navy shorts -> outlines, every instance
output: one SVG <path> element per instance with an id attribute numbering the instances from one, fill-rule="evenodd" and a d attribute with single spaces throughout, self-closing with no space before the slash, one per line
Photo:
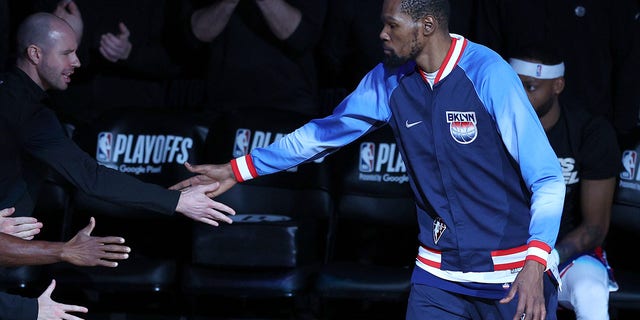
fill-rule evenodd
<path id="1" fill-rule="evenodd" d="M 445 291 L 441 289 L 421 284 L 413 284 L 410 293 L 407 310 L 406 320 L 425 320 L 429 319 L 450 320 L 473 319 L 494 320 L 513 319 L 517 308 L 517 297 L 507 304 L 501 304 L 498 300 L 473 297 L 456 293 Z M 547 305 L 547 320 L 556 320 L 557 298 L 557 287 L 546 273 L 544 277 L 544 294 Z"/>

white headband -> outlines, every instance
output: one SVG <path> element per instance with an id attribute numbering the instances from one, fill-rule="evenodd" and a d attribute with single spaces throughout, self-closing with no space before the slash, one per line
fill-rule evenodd
<path id="1" fill-rule="evenodd" d="M 552 79 L 556 78 L 563 77 L 565 68 L 563 61 L 559 64 L 553 65 L 548 65 L 526 61 L 514 58 L 510 58 L 509 62 L 512 67 L 517 74 L 528 76 L 540 79 Z"/>

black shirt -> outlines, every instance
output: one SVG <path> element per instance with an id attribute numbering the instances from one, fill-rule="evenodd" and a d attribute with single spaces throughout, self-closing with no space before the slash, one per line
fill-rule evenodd
<path id="1" fill-rule="evenodd" d="M 169 215 L 175 212 L 180 193 L 154 184 L 145 183 L 130 176 L 97 164 L 96 160 L 82 150 L 68 137 L 54 112 L 50 109 L 47 94 L 20 69 L 16 68 L 0 76 L 0 142 L 0 149 L 6 153 L 0 158 L 0 208 L 16 206 L 16 215 L 29 215 L 33 209 L 38 187 L 44 178 L 43 172 L 52 168 L 74 186 L 91 196 L 130 207 L 151 210 Z"/>
<path id="2" fill-rule="evenodd" d="M 606 179 L 617 176 L 620 171 L 620 153 L 614 129 L 603 117 L 592 116 L 580 108 L 563 106 L 559 120 L 553 127 L 548 130 L 547 136 L 561 164 L 566 187 L 565 203 L 563 211 L 558 240 L 562 239 L 568 232 L 576 228 L 582 219 L 580 204 L 580 183 L 581 179 L 595 180 Z"/>

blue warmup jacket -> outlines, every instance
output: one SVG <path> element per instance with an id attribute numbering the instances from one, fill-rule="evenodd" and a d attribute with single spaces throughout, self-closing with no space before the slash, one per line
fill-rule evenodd
<path id="1" fill-rule="evenodd" d="M 364 77 L 358 87 L 337 106 L 332 115 L 312 121 L 267 147 L 254 149 L 250 154 L 231 160 L 235 175 L 239 182 L 283 170 L 326 155 L 387 123 L 391 125 L 407 169 L 417 205 L 420 247 L 413 281 L 448 288 L 447 283 L 472 283 L 501 285 L 512 281 L 526 260 L 533 259 L 545 265 L 548 254 L 555 244 L 563 207 L 565 187 L 560 166 L 534 110 L 527 98 L 520 80 L 506 61 L 489 49 L 452 34 L 452 46 L 435 79 L 433 88 L 427 82 L 423 72 L 412 62 L 391 70 L 380 63 Z M 470 293 L 461 289 L 451 289 L 459 292 Z"/>

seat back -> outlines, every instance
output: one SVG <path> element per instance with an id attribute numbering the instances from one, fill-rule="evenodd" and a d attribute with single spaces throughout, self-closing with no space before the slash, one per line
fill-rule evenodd
<path id="1" fill-rule="evenodd" d="M 330 162 L 335 171 L 336 185 L 336 229 L 333 234 L 334 239 L 333 259 L 347 259 L 361 255 L 373 254 L 365 259 L 385 263 L 400 262 L 393 257 L 402 256 L 403 263 L 412 262 L 415 258 L 416 246 L 406 246 L 407 241 L 414 243 L 417 239 L 417 221 L 415 215 L 415 206 L 409 184 L 407 172 L 390 128 L 385 126 L 377 131 L 372 132 L 334 154 Z M 406 245 L 389 247 L 395 241 Z M 391 250 L 385 253 L 383 248 Z"/>
<path id="2" fill-rule="evenodd" d="M 386 126 L 370 133 L 328 157 L 335 180 L 334 197 L 336 206 L 329 233 L 328 256 L 316 282 L 316 290 L 323 302 L 323 314 L 329 318 L 347 312 L 357 315 L 362 312 L 365 305 L 350 302 L 347 308 L 335 308 L 345 301 L 382 301 L 394 315 L 384 315 L 392 318 L 398 316 L 397 310 L 404 310 L 410 287 L 410 280 L 417 250 L 417 237 L 418 227 L 415 215 L 415 206 L 408 180 L 408 176 L 390 127 Z"/>
<path id="3" fill-rule="evenodd" d="M 292 297 L 305 289 L 314 265 L 319 262 L 324 248 L 323 227 L 332 209 L 329 174 L 323 160 L 304 164 L 286 171 L 264 176 L 236 185 L 215 199 L 234 208 L 237 214 L 233 217 L 234 223 L 214 228 L 198 224 L 193 224 L 193 239 L 192 268 L 185 271 L 184 288 L 190 292 L 227 295 L 257 298 L 269 296 Z M 246 154 L 257 147 L 266 146 L 308 121 L 308 116 L 288 111 L 256 109 L 225 113 L 213 124 L 209 133 L 207 163 L 226 163 L 232 159 Z"/>
<path id="4" fill-rule="evenodd" d="M 609 261 L 614 271 L 615 276 L 620 288 L 618 291 L 610 293 L 610 307 L 618 313 L 622 313 L 626 309 L 640 309 L 640 273 L 634 260 L 628 259 L 629 252 L 633 252 L 636 244 L 640 239 L 640 188 L 640 127 L 636 132 L 636 139 L 632 144 L 623 146 L 621 162 L 622 168 L 619 177 L 612 210 L 611 224 L 606 241 L 606 248 Z"/>

